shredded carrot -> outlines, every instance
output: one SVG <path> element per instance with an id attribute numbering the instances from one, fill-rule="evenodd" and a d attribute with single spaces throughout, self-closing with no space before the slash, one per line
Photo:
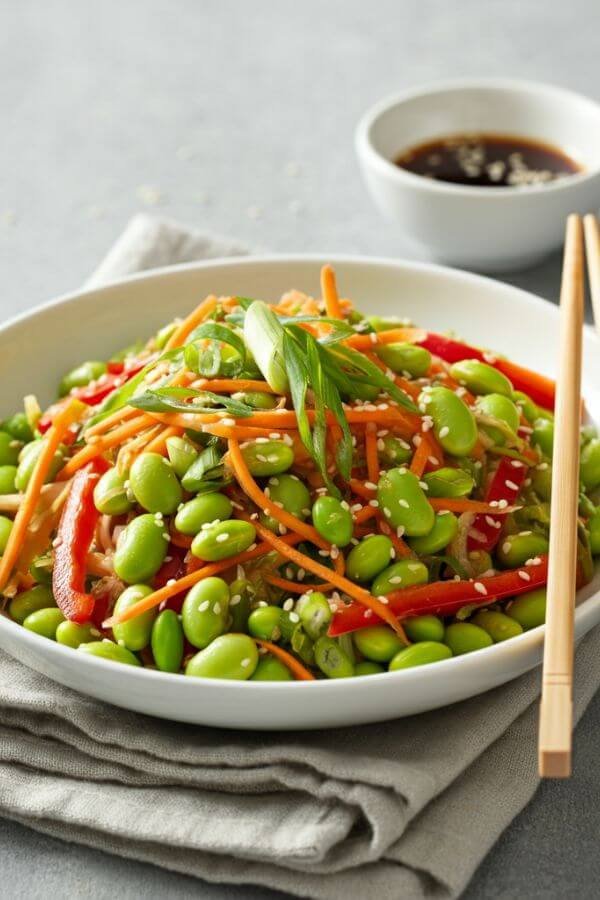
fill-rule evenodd
<path id="1" fill-rule="evenodd" d="M 255 642 L 261 647 L 267 650 L 274 656 L 278 658 L 294 675 L 296 680 L 303 680 L 305 681 L 316 680 L 313 674 L 294 656 L 279 646 L 275 644 L 265 640 L 254 638 Z"/>
<path id="2" fill-rule="evenodd" d="M 376 490 L 367 486 L 365 483 L 355 478 L 351 478 L 348 483 L 352 491 L 357 495 L 363 499 L 369 500 L 374 498 L 376 494 Z"/>
<path id="3" fill-rule="evenodd" d="M 262 428 L 239 425 L 227 425 L 219 423 L 212 423 L 207 425 L 203 425 L 199 430 L 205 433 L 224 438 L 234 438 L 238 440 L 254 440 L 261 437 L 271 438 L 273 435 L 277 435 L 277 439 L 281 438 L 282 434 L 270 428 Z M 295 434 L 295 432 L 286 431 L 286 434 Z"/>
<path id="4" fill-rule="evenodd" d="M 409 642 L 400 623 L 386 604 L 374 597 L 367 591 L 336 572 L 332 571 L 296 549 L 285 543 L 277 536 L 258 522 L 253 522 L 255 528 L 263 540 L 270 543 L 281 555 L 285 556 L 295 563 L 323 580 L 329 580 L 336 588 L 359 602 L 385 621 L 401 638 L 407 645 Z"/>
<path id="5" fill-rule="evenodd" d="M 434 510 L 447 510 L 460 513 L 467 512 L 490 514 L 495 516 L 509 513 L 520 507 L 508 506 L 504 508 L 500 508 L 497 506 L 492 506 L 488 503 L 464 498 L 443 498 L 427 498 Z"/>
<path id="6" fill-rule="evenodd" d="M 420 436 L 421 438 L 419 444 L 416 448 L 410 465 L 410 471 L 419 478 L 422 476 L 427 465 L 429 456 L 432 455 L 431 449 L 431 445 L 428 438 L 428 434 L 422 432 Z"/>
<path id="7" fill-rule="evenodd" d="M 206 299 L 201 302 L 177 327 L 165 345 L 165 349 L 168 350 L 181 346 L 194 329 L 214 310 L 217 304 L 217 298 L 213 295 L 209 295 Z"/>
<path id="8" fill-rule="evenodd" d="M 190 535 L 186 535 L 177 531 L 175 528 L 171 528 L 170 535 L 170 543 L 180 548 L 189 549 L 191 546 L 193 539 Z"/>
<path id="9" fill-rule="evenodd" d="M 317 584 L 304 584 L 286 579 L 274 574 L 268 573 L 264 577 L 267 582 L 289 593 L 304 594 L 307 590 L 314 591 L 326 592 L 333 589 L 333 585 L 329 582 L 325 582 Z"/>
<path id="10" fill-rule="evenodd" d="M 331 318 L 340 319 L 344 318 L 340 307 L 335 275 L 333 268 L 329 265 L 324 265 L 321 269 L 320 277 L 321 283 L 321 291 L 325 304 L 327 316 Z"/>
<path id="11" fill-rule="evenodd" d="M 381 511 L 377 510 L 378 527 L 380 532 L 385 535 L 391 540 L 398 557 L 405 559 L 414 558 L 415 554 L 402 538 L 398 536 L 388 523 Z"/>
<path id="12" fill-rule="evenodd" d="M 193 382 L 194 387 L 199 390 L 208 390 L 214 393 L 260 392 L 277 395 L 280 393 L 275 390 L 265 381 L 246 379 L 229 379 L 217 378 L 213 379 L 205 378 L 201 378 Z"/>
<path id="13" fill-rule="evenodd" d="M 346 339 L 345 343 L 355 349 L 363 351 L 371 350 L 378 345 L 402 342 L 418 343 L 426 339 L 428 333 L 421 328 L 405 327 L 378 332 L 373 332 L 369 334 L 356 334 Z"/>
<path id="14" fill-rule="evenodd" d="M 365 435 L 365 449 L 367 472 L 369 481 L 373 483 L 377 483 L 379 479 L 379 462 L 377 446 L 377 426 L 373 423 L 369 422 L 366 426 Z"/>
<path id="15" fill-rule="evenodd" d="M 97 435 L 72 457 L 61 470 L 56 479 L 61 481 L 69 478 L 84 465 L 109 449 L 120 445 L 127 439 L 136 435 L 143 429 L 154 424 L 154 418 L 149 414 L 142 414 L 118 427 L 106 435 Z"/>
<path id="16" fill-rule="evenodd" d="M 85 437 L 88 438 L 108 431 L 115 426 L 119 426 L 125 421 L 135 416 L 139 416 L 140 411 L 133 407 L 129 406 L 125 406 L 110 414 L 100 421 L 85 430 Z"/>
<path id="17" fill-rule="evenodd" d="M 372 518 L 376 517 L 377 511 L 376 507 L 368 506 L 363 506 L 363 508 L 353 513 L 353 519 L 355 524 L 358 525 L 362 524 Z"/>
<path id="18" fill-rule="evenodd" d="M 57 449 L 71 425 L 80 419 L 86 409 L 85 405 L 74 399 L 57 414 L 44 439 L 44 445 L 34 467 L 23 498 L 13 524 L 4 553 L 0 561 L 0 590 L 6 586 L 26 535 L 29 524 L 35 512 L 44 482 Z"/>
<path id="19" fill-rule="evenodd" d="M 145 452 L 154 452 L 162 455 L 166 455 L 166 442 L 169 437 L 180 436 L 182 433 L 182 429 L 175 426 L 170 426 L 164 429 L 163 429 L 146 445 Z"/>

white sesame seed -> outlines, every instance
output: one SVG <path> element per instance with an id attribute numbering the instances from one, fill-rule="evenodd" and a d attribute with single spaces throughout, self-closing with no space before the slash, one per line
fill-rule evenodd
<path id="1" fill-rule="evenodd" d="M 450 431 L 449 427 L 447 426 L 443 426 L 439 431 L 439 435 L 440 439 L 442 439 L 448 435 Z"/>
<path id="2" fill-rule="evenodd" d="M 503 509 L 507 508 L 509 504 L 507 500 L 506 499 L 502 499 L 498 501 L 498 508 Z"/>
<path id="3" fill-rule="evenodd" d="M 249 667 L 251 663 L 251 659 L 249 658 L 245 658 L 241 660 L 241 665 L 244 669 Z"/>
<path id="4" fill-rule="evenodd" d="M 389 578 L 389 582 L 392 584 L 398 584 L 402 583 L 402 577 L 398 575 Z"/>
<path id="5" fill-rule="evenodd" d="M 198 607 L 198 611 L 202 613 L 203 612 L 207 611 L 209 607 L 209 601 L 205 599 Z"/>
<path id="6" fill-rule="evenodd" d="M 391 516 L 391 511 L 388 507 L 384 507 L 383 509 L 384 515 L 388 518 L 392 517 Z"/>
<path id="7" fill-rule="evenodd" d="M 511 466 L 515 468 L 523 468 L 525 464 L 518 460 L 511 460 Z"/>
<path id="8" fill-rule="evenodd" d="M 476 591 L 482 595 L 487 595 L 487 588 L 480 582 L 474 582 L 473 586 Z"/>
<path id="9" fill-rule="evenodd" d="M 379 502 L 375 499 L 371 499 L 373 500 L 369 500 L 369 506 L 373 507 L 374 508 L 378 508 L 379 506 Z"/>
<path id="10" fill-rule="evenodd" d="M 404 536 L 405 532 L 405 527 L 400 525 L 396 529 L 396 534 L 398 538 L 402 538 Z"/>
<path id="11" fill-rule="evenodd" d="M 177 582 L 175 578 L 171 578 L 166 581 L 166 586 L 168 586 L 170 587 L 176 584 Z"/>
<path id="12" fill-rule="evenodd" d="M 216 542 L 221 543 L 222 543 L 228 540 L 230 536 L 228 532 L 224 532 L 219 534 L 216 536 Z"/>
<path id="13" fill-rule="evenodd" d="M 294 600 L 291 598 L 289 598 L 284 601 L 282 609 L 283 608 L 284 611 L 289 611 L 293 610 L 294 604 Z"/>
<path id="14" fill-rule="evenodd" d="M 300 616 L 295 612 L 290 612 L 289 617 L 290 622 L 291 622 L 295 624 L 299 622 L 300 620 Z"/>
<path id="15" fill-rule="evenodd" d="M 409 508 L 409 503 L 406 499 L 402 498 L 398 501 L 400 506 L 407 509 Z"/>
<path id="16" fill-rule="evenodd" d="M 241 599 L 242 599 L 240 594 L 236 594 L 231 597 L 230 602 L 230 606 L 234 606 L 238 605 L 241 601 Z"/>
<path id="17" fill-rule="evenodd" d="M 518 575 L 523 581 L 528 582 L 532 579 L 531 578 L 530 574 L 522 570 L 519 570 Z"/>
<path id="18" fill-rule="evenodd" d="M 377 489 L 377 485 L 372 482 L 368 481 L 366 482 L 365 483 L 365 487 L 370 490 L 375 490 Z"/>
<path id="19" fill-rule="evenodd" d="M 370 341 L 374 344 L 378 344 L 378 336 L 376 332 L 372 332 L 369 337 L 370 337 Z"/>
<path id="20" fill-rule="evenodd" d="M 510 490 L 514 491 L 518 491 L 519 489 L 518 485 L 514 482 L 506 478 L 505 482 L 505 486 Z"/>

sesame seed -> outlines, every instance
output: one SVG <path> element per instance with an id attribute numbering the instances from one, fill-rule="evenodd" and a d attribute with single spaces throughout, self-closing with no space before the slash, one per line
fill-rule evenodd
<path id="1" fill-rule="evenodd" d="M 405 532 L 405 527 L 400 525 L 396 529 L 396 534 L 398 538 L 402 538 L 404 536 Z"/>
<path id="2" fill-rule="evenodd" d="M 407 500 L 403 498 L 402 498 L 398 501 L 400 506 L 407 509 L 409 508 L 409 504 Z"/>
<path id="3" fill-rule="evenodd" d="M 487 595 L 487 588 L 480 582 L 474 582 L 473 586 L 476 591 L 482 595 Z"/>
<path id="4" fill-rule="evenodd" d="M 258 444 L 265 444 L 269 442 L 268 438 L 264 437 L 259 437 L 255 439 L 255 443 Z"/>
<path id="5" fill-rule="evenodd" d="M 207 611 L 209 607 L 209 601 L 205 599 L 198 607 L 198 611 L 202 613 L 203 612 Z"/>
<path id="6" fill-rule="evenodd" d="M 532 579 L 531 578 L 530 574 L 522 570 L 519 570 L 518 575 L 523 581 L 528 582 Z"/>
<path id="7" fill-rule="evenodd" d="M 507 541 L 502 544 L 502 549 L 503 553 L 508 554 L 510 551 L 512 546 L 510 542 Z"/>
<path id="8" fill-rule="evenodd" d="M 503 509 L 507 508 L 509 504 L 507 500 L 506 499 L 502 499 L 498 501 L 498 508 Z"/>
<path id="9" fill-rule="evenodd" d="M 506 478 L 505 482 L 505 486 L 509 489 L 514 491 L 518 491 L 519 489 L 518 485 L 514 482 Z"/>
<path id="10" fill-rule="evenodd" d="M 268 462 L 267 457 L 261 454 L 256 454 L 256 459 L 261 462 Z"/>
<path id="11" fill-rule="evenodd" d="M 230 606 L 234 606 L 238 605 L 241 601 L 241 599 L 242 599 L 240 594 L 236 594 L 231 597 L 230 602 Z"/>
<path id="12" fill-rule="evenodd" d="M 442 439 L 448 435 L 450 431 L 449 427 L 447 426 L 443 426 L 439 431 L 439 438 Z"/>
<path id="13" fill-rule="evenodd" d="M 168 586 L 170 587 L 176 584 L 177 582 L 175 578 L 171 578 L 166 581 L 166 586 Z"/>
<path id="14" fill-rule="evenodd" d="M 216 536 L 216 540 L 218 543 L 222 543 L 228 540 L 230 536 L 228 532 L 224 532 L 222 533 L 221 533 Z"/>
<path id="15" fill-rule="evenodd" d="M 373 344 L 377 344 L 378 342 L 378 338 L 377 333 L 373 332 L 370 335 L 370 340 Z"/>
<path id="16" fill-rule="evenodd" d="M 293 609 L 294 605 L 294 600 L 291 598 L 289 598 L 284 601 L 283 606 L 283 610 L 286 611 L 290 611 Z"/>
<path id="17" fill-rule="evenodd" d="M 385 605 L 389 605 L 389 601 L 387 597 L 383 595 L 381 595 L 376 598 L 380 601 L 379 602 Z"/>
<path id="18" fill-rule="evenodd" d="M 365 482 L 365 487 L 370 490 L 375 490 L 377 489 L 377 485 L 370 481 L 366 481 L 368 482 Z"/>
<path id="19" fill-rule="evenodd" d="M 439 460 L 434 456 L 428 456 L 428 461 L 431 465 L 435 466 L 439 465 Z"/>
<path id="20" fill-rule="evenodd" d="M 423 489 L 421 490 L 428 491 L 429 489 L 429 485 L 425 482 L 421 480 L 420 482 L 419 480 L 419 486 Z"/>
<path id="21" fill-rule="evenodd" d="M 392 584 L 398 584 L 402 583 L 402 577 L 398 575 L 389 578 L 389 582 Z"/>
<path id="22" fill-rule="evenodd" d="M 526 566 L 537 566 L 541 565 L 542 561 L 540 557 L 536 556 L 527 560 L 525 563 Z"/>
<path id="23" fill-rule="evenodd" d="M 515 468 L 523 468 L 525 464 L 518 460 L 511 460 L 511 466 Z"/>
<path id="24" fill-rule="evenodd" d="M 290 622 L 291 622 L 295 624 L 299 622 L 300 620 L 300 616 L 295 612 L 290 612 L 289 617 Z"/>
<path id="25" fill-rule="evenodd" d="M 269 434 L 269 438 L 275 440 L 279 439 L 281 438 L 281 434 L 277 432 L 273 432 Z"/>
<path id="26" fill-rule="evenodd" d="M 245 658 L 241 660 L 241 665 L 244 669 L 249 667 L 251 663 L 251 659 L 249 658 Z"/>
<path id="27" fill-rule="evenodd" d="M 375 499 L 373 499 L 369 501 L 369 506 L 373 507 L 374 508 L 378 508 L 379 506 L 379 502 Z"/>
<path id="28" fill-rule="evenodd" d="M 366 609 L 364 613 L 364 618 L 371 618 L 373 614 L 373 611 L 370 609 Z"/>
<path id="29" fill-rule="evenodd" d="M 413 437 L 413 442 L 414 446 L 418 448 L 420 446 L 422 439 L 421 435 L 417 434 L 416 433 Z M 424 426 L 423 428 L 424 432 L 426 430 Z"/>
<path id="30" fill-rule="evenodd" d="M 388 507 L 384 507 L 383 509 L 384 515 L 388 518 L 392 517 L 391 516 L 391 511 Z"/>

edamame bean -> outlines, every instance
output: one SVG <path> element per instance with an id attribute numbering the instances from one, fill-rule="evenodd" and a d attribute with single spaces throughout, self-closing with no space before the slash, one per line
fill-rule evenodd
<path id="1" fill-rule="evenodd" d="M 169 539 L 165 524 L 162 519 L 148 513 L 139 516 L 132 520 L 121 533 L 119 537 L 113 561 L 115 572 L 119 578 L 130 584 L 142 583 L 151 579 L 156 573 L 164 561 L 167 551 Z"/>
<path id="2" fill-rule="evenodd" d="M 13 465 L 2 465 L 0 468 L 0 494 L 10 494 L 16 492 L 16 487 L 15 480 L 17 471 L 17 467 Z"/>
<path id="3" fill-rule="evenodd" d="M 18 491 L 25 491 L 31 477 L 33 470 L 42 451 L 45 445 L 45 440 L 41 439 L 33 442 L 25 447 L 22 452 L 15 477 L 15 484 Z M 64 449 L 59 447 L 54 456 L 45 479 L 45 483 L 52 481 L 64 463 Z"/>
<path id="4" fill-rule="evenodd" d="M 183 504 L 180 508 L 175 518 L 175 527 L 180 533 L 193 536 L 197 534 L 204 525 L 217 521 L 227 521 L 231 516 L 233 509 L 231 502 L 227 496 L 218 492 L 211 492 L 202 494 Z"/>
<path id="5" fill-rule="evenodd" d="M 82 644 L 97 640 L 102 634 L 91 623 L 79 624 L 71 621 L 65 620 L 58 625 L 55 636 L 57 643 L 76 649 Z"/>
<path id="6" fill-rule="evenodd" d="M 243 634 L 229 633 L 218 637 L 207 647 L 199 652 L 189 660 L 184 674 L 194 677 L 219 678 L 233 680 L 247 680 L 251 678 L 258 666 L 258 652 L 255 642 L 248 636 Z"/>
<path id="7" fill-rule="evenodd" d="M 242 453 L 247 466 L 252 475 L 262 477 L 277 475 L 284 472 L 291 467 L 294 461 L 294 453 L 292 448 L 282 441 L 276 440 L 270 440 L 260 443 L 255 442 L 248 444 L 242 448 Z"/>
<path id="8" fill-rule="evenodd" d="M 229 608 L 231 620 L 231 630 L 235 632 L 243 632 L 247 630 L 247 623 L 255 593 L 254 589 L 250 582 L 243 578 L 232 581 L 229 587 L 230 591 L 230 597 Z"/>
<path id="9" fill-rule="evenodd" d="M 471 567 L 471 575 L 474 577 L 480 576 L 494 568 L 492 557 L 487 551 L 481 550 L 473 550 L 468 553 L 469 562 Z"/>
<path id="10" fill-rule="evenodd" d="M 600 506 L 589 519 L 588 523 L 590 546 L 591 553 L 594 555 L 600 554 Z"/>
<path id="11" fill-rule="evenodd" d="M 358 651 L 368 659 L 377 662 L 388 662 L 405 646 L 390 627 L 382 625 L 376 625 L 359 630 L 354 633 L 354 643 Z"/>
<path id="12" fill-rule="evenodd" d="M 264 492 L 272 501 L 293 515 L 303 520 L 310 514 L 310 492 L 304 483 L 295 475 L 286 473 L 270 477 Z"/>
<path id="13" fill-rule="evenodd" d="M 384 667 L 377 663 L 369 660 L 365 660 L 356 664 L 353 675 L 358 676 L 375 674 L 379 674 L 385 671 Z"/>
<path id="14" fill-rule="evenodd" d="M 409 538 L 409 544 L 416 553 L 421 556 L 428 556 L 439 552 L 448 546 L 454 539 L 458 531 L 458 520 L 456 516 L 449 512 L 441 511 L 436 513 L 433 527 L 429 534 L 419 537 Z"/>
<path id="15" fill-rule="evenodd" d="M 27 443 L 32 441 L 34 437 L 32 429 L 25 413 L 23 412 L 17 412 L 3 424 L 3 430 L 9 433 L 15 439 L 23 443 Z"/>
<path id="16" fill-rule="evenodd" d="M 446 644 L 434 641 L 424 641 L 414 644 L 401 650 L 394 656 L 389 665 L 389 671 L 393 671 L 425 665 L 451 658 L 453 654 L 452 651 Z"/>
<path id="17" fill-rule="evenodd" d="M 324 495 L 317 498 L 312 508 L 312 517 L 314 526 L 323 538 L 338 547 L 345 547 L 351 540 L 353 533 L 353 519 L 348 504 L 332 496 Z"/>
<path id="18" fill-rule="evenodd" d="M 546 604 L 546 588 L 539 588 L 532 591 L 524 593 L 512 600 L 506 608 L 506 614 L 520 624 L 522 629 L 526 631 L 544 624 L 545 620 Z"/>
<path id="19" fill-rule="evenodd" d="M 423 476 L 423 481 L 428 485 L 428 497 L 435 497 L 458 498 L 466 497 L 471 493 L 475 486 L 474 480 L 469 473 L 460 468 L 443 467 Z"/>
<path id="20" fill-rule="evenodd" d="M 4 553 L 13 525 L 13 521 L 4 515 L 0 515 L 0 556 Z"/>
<path id="21" fill-rule="evenodd" d="M 600 439 L 596 438 L 588 442 L 581 452 L 580 465 L 580 473 L 581 479 L 586 489 L 592 490 L 600 485 Z"/>
<path id="22" fill-rule="evenodd" d="M 191 547 L 191 553 L 201 559 L 211 562 L 222 560 L 248 550 L 255 541 L 256 535 L 256 529 L 248 522 L 237 520 L 229 520 L 229 521 L 206 525 L 201 530 L 194 538 Z"/>
<path id="23" fill-rule="evenodd" d="M 181 669 L 184 651 L 184 638 L 182 625 L 175 611 L 170 609 L 166 609 L 158 614 L 152 626 L 151 639 L 151 646 L 154 660 L 158 669 L 165 672 L 176 673 Z"/>
<path id="24" fill-rule="evenodd" d="M 348 656 L 340 646 L 336 640 L 327 636 L 321 636 L 315 643 L 314 648 L 315 662 L 320 671 L 329 678 L 340 678 L 351 677 L 354 673 L 354 667 L 352 662 Z"/>
<path id="25" fill-rule="evenodd" d="M 125 485 L 126 476 L 119 473 L 117 467 L 113 467 L 105 472 L 98 481 L 94 489 L 94 503 L 98 511 L 107 515 L 124 515 L 134 506 L 128 497 Z"/>
<path id="26" fill-rule="evenodd" d="M 540 415 L 539 409 L 532 399 L 526 394 L 520 391 L 513 391 L 513 399 L 527 421 L 528 423 L 532 424 Z"/>
<path id="27" fill-rule="evenodd" d="M 256 668 L 250 680 L 257 681 L 290 681 L 294 680 L 292 674 L 285 664 L 271 654 L 260 657 Z"/>
<path id="28" fill-rule="evenodd" d="M 579 494 L 578 510 L 579 516 L 585 519 L 589 519 L 594 515 L 596 508 L 594 504 L 584 491 L 582 489 Z"/>
<path id="29" fill-rule="evenodd" d="M 414 642 L 432 641 L 435 642 L 443 642 L 445 628 L 442 620 L 436 616 L 432 615 L 422 615 L 408 618 L 403 621 L 403 627 L 409 639 Z"/>
<path id="30" fill-rule="evenodd" d="M 298 604 L 297 609 L 303 627 L 305 631 L 312 640 L 316 640 L 327 630 L 332 618 L 332 612 L 327 599 L 323 593 L 315 591 L 308 595 L 302 604 Z"/>
<path id="31" fill-rule="evenodd" d="M 275 642 L 281 638 L 281 616 L 282 612 L 279 607 L 270 605 L 271 606 L 259 607 L 251 612 L 248 621 L 248 630 L 251 635 L 260 639 Z"/>
<path id="32" fill-rule="evenodd" d="M 138 651 L 149 645 L 153 624 L 157 614 L 156 608 L 152 608 L 129 620 L 113 626 L 113 635 L 118 645 L 123 646 L 132 651 Z M 119 615 L 140 600 L 152 593 L 152 588 L 144 584 L 135 584 L 125 589 L 118 598 L 114 607 L 114 614 Z"/>
<path id="33" fill-rule="evenodd" d="M 452 654 L 456 656 L 482 649 L 492 645 L 492 639 L 484 629 L 478 626 L 468 622 L 457 622 L 446 626 L 444 641 L 447 646 L 451 649 Z"/>
<path id="34" fill-rule="evenodd" d="M 411 586 L 428 583 L 428 570 L 424 563 L 413 559 L 403 559 L 394 563 L 379 573 L 372 583 L 370 592 L 375 596 L 384 596 L 396 590 Z"/>
<path id="35" fill-rule="evenodd" d="M 22 623 L 25 628 L 43 637 L 54 640 L 56 635 L 56 631 L 60 623 L 64 621 L 64 617 L 61 611 L 55 606 L 51 607 L 38 609 L 28 615 Z"/>
<path id="36" fill-rule="evenodd" d="M 181 486 L 170 463 L 158 453 L 146 452 L 140 454 L 132 464 L 129 477 L 130 487 L 138 503 L 149 512 L 170 515 L 175 512 L 182 499 L 182 491 Z"/>
<path id="37" fill-rule="evenodd" d="M 255 409 L 266 410 L 273 409 L 277 406 L 278 398 L 272 394 L 256 391 L 243 391 L 232 394 L 232 398 L 241 402 Z"/>
<path id="38" fill-rule="evenodd" d="M 437 439 L 445 451 L 454 456 L 468 456 L 475 446 L 477 439 L 477 425 L 472 412 L 459 396 L 448 388 L 441 386 L 424 389 L 419 398 L 419 407 L 426 414 L 430 415 L 434 424 L 434 432 Z"/>
<path id="39" fill-rule="evenodd" d="M 188 641 L 195 647 L 202 649 L 206 647 L 217 637 L 225 632 L 228 619 L 230 594 L 228 585 L 223 579 L 216 577 L 210 577 L 202 580 L 192 587 L 185 597 L 181 612 L 183 630 Z"/>
<path id="40" fill-rule="evenodd" d="M 129 665 L 140 666 L 140 662 L 136 656 L 129 650 L 107 639 L 99 641 L 94 641 L 80 644 L 77 650 L 81 652 L 113 662 Z"/>
<path id="41" fill-rule="evenodd" d="M 519 533 L 505 535 L 497 548 L 497 556 L 502 565 L 509 569 L 524 565 L 529 559 L 548 553 L 549 541 L 544 535 L 534 532 L 517 532 Z"/>
<path id="42" fill-rule="evenodd" d="M 378 457 L 385 463 L 391 466 L 397 466 L 408 462 L 412 456 L 412 448 L 407 442 L 388 433 L 378 439 Z"/>
<path id="43" fill-rule="evenodd" d="M 402 467 L 398 467 L 383 472 L 379 480 L 377 492 L 377 498 L 379 506 L 387 520 L 395 529 L 402 528 L 406 535 L 416 537 L 428 534 L 433 527 L 435 519 L 434 512 L 417 478 L 413 473 Z"/>
<path id="44" fill-rule="evenodd" d="M 5 431 L 0 431 L 0 466 L 9 465 L 13 466 L 17 464 L 19 458 L 20 444 L 12 435 Z"/>
<path id="45" fill-rule="evenodd" d="M 380 346 L 375 353 L 394 373 L 405 373 L 414 378 L 420 378 L 428 373 L 431 363 L 431 354 L 427 349 L 410 343 L 395 343 Z"/>
<path id="46" fill-rule="evenodd" d="M 384 535 L 373 535 L 363 539 L 359 544 L 353 547 L 346 559 L 346 576 L 354 581 L 363 582 L 369 581 L 386 568 L 389 564 L 393 551 L 393 545 L 390 539 Z"/>
<path id="47" fill-rule="evenodd" d="M 75 388 L 80 387 L 84 387 L 92 381 L 96 380 L 106 373 L 107 369 L 106 364 L 100 361 L 95 360 L 93 361 L 86 361 L 70 371 L 62 378 L 59 388 L 59 393 L 61 397 L 66 395 Z"/>
<path id="48" fill-rule="evenodd" d="M 492 393 L 501 394 L 507 397 L 512 397 L 512 384 L 506 376 L 494 367 L 475 359 L 467 359 L 454 363 L 450 368 L 450 373 L 453 378 L 468 389 L 471 393 L 479 395 Z"/>
<path id="49" fill-rule="evenodd" d="M 537 445 L 544 456 L 552 458 L 553 451 L 554 429 L 554 422 L 546 418 L 537 418 L 534 423 L 531 439 L 533 446 Z"/>
<path id="50" fill-rule="evenodd" d="M 523 632 L 521 625 L 515 620 L 501 612 L 490 610 L 481 610 L 473 617 L 472 622 L 485 630 L 492 639 L 495 644 L 517 636 Z"/>
<path id="51" fill-rule="evenodd" d="M 388 317 L 374 316 L 366 316 L 366 320 L 375 332 L 380 332 L 389 330 L 393 330 L 406 325 L 407 321 L 394 316 Z"/>
<path id="52" fill-rule="evenodd" d="M 552 469 L 548 463 L 544 462 L 530 470 L 531 484 L 534 491 L 543 500 L 548 501 L 551 499 Z"/>
<path id="53" fill-rule="evenodd" d="M 505 423 L 511 431 L 516 434 L 520 421 L 519 411 L 511 399 L 501 394 L 493 393 L 478 398 L 476 405 L 477 410 L 484 416 L 493 418 Z M 491 436 L 497 446 L 503 446 L 506 442 L 506 436 L 501 429 L 490 425 L 484 425 L 483 430 Z"/>
<path id="54" fill-rule="evenodd" d="M 186 437 L 176 436 L 172 436 L 166 439 L 166 445 L 168 457 L 174 471 L 177 477 L 183 478 L 200 454 L 194 444 Z"/>
<path id="55" fill-rule="evenodd" d="M 30 564 L 29 571 L 31 575 L 36 583 L 51 586 L 52 580 L 53 559 L 50 553 L 44 555 L 35 557 Z"/>
<path id="56" fill-rule="evenodd" d="M 50 587 L 44 584 L 39 584 L 31 588 L 16 595 L 10 602 L 8 609 L 10 616 L 21 625 L 29 615 L 38 610 L 56 606 L 56 604 Z"/>
<path id="57" fill-rule="evenodd" d="M 594 439 L 598 438 L 598 431 L 595 425 L 591 424 L 585 424 L 580 427 L 580 443 L 582 447 L 590 441 Z M 4 427 L 7 428 L 6 424 Z"/>

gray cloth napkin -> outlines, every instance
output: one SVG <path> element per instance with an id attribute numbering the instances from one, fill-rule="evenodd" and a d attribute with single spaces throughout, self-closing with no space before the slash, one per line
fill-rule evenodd
<path id="1" fill-rule="evenodd" d="M 457 897 L 498 836 L 529 800 L 538 785 L 535 753 L 539 672 L 534 672 L 489 693 L 438 711 L 388 723 L 320 732 L 272 734 L 225 731 L 165 722 L 118 709 L 69 691 L 0 653 L 0 814 L 45 833 L 217 882 L 261 884 L 301 896 L 337 900 L 374 894 L 381 900 Z M 95 285 L 131 270 L 216 255 L 234 255 L 243 249 L 185 231 L 173 224 L 138 215 L 91 279 Z M 575 715 L 579 719 L 600 683 L 600 630 L 582 640 L 577 651 Z"/>

